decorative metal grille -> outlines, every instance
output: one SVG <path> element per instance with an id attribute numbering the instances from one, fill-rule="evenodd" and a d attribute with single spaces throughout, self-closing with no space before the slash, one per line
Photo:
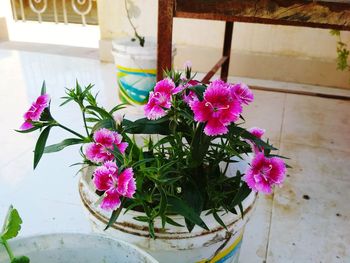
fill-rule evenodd
<path id="1" fill-rule="evenodd" d="M 24 22 L 26 21 L 51 22 L 68 24 L 69 23 L 75 23 L 85 25 L 98 25 L 97 12 L 97 0 L 10 0 L 12 7 L 13 17 L 16 22 L 20 20 Z"/>

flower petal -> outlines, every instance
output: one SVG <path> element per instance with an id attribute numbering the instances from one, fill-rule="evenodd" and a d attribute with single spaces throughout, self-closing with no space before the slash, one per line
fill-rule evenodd
<path id="1" fill-rule="evenodd" d="M 204 133 L 209 136 L 212 136 L 225 134 L 228 132 L 228 128 L 220 122 L 220 120 L 216 118 L 211 118 L 207 123 L 204 129 Z"/>
<path id="2" fill-rule="evenodd" d="M 261 139 L 265 132 L 265 129 L 262 129 L 258 127 L 253 127 L 248 130 L 251 134 L 260 139 Z"/>
<path id="3" fill-rule="evenodd" d="M 106 147 L 110 146 L 108 147 L 112 146 L 113 143 L 115 138 L 113 132 L 105 128 L 102 128 L 98 130 L 94 133 L 94 138 L 95 142 L 104 146 Z"/>
<path id="4" fill-rule="evenodd" d="M 128 147 L 128 143 L 127 142 L 123 142 L 117 145 L 117 146 L 121 153 L 124 154 L 127 147 Z"/>
<path id="5" fill-rule="evenodd" d="M 40 105 L 45 108 L 49 105 L 50 97 L 48 94 L 44 94 L 40 96 L 39 96 L 36 101 L 35 103 L 36 105 Z"/>
<path id="6" fill-rule="evenodd" d="M 117 188 L 119 193 L 124 196 L 131 198 L 135 192 L 136 188 L 136 187 L 133 176 L 134 174 L 132 168 L 126 168 L 118 177 L 118 186 Z M 131 186 L 130 190 L 129 187 L 129 186 Z"/>
<path id="7" fill-rule="evenodd" d="M 99 163 L 97 162 L 103 162 L 104 158 L 103 157 L 102 149 L 103 151 L 103 146 L 100 145 L 95 143 L 90 143 L 85 146 L 85 155 L 87 159 L 93 162 Z"/>
<path id="8" fill-rule="evenodd" d="M 22 130 L 26 130 L 30 129 L 34 127 L 31 121 L 29 120 L 26 121 L 21 125 L 19 129 Z"/>
<path id="9" fill-rule="evenodd" d="M 168 78 L 166 78 L 157 82 L 155 87 L 154 90 L 155 93 L 159 92 L 160 93 L 164 93 L 169 95 L 173 94 L 173 90 L 175 89 L 175 84 L 172 79 Z"/>
<path id="10" fill-rule="evenodd" d="M 158 102 L 156 98 L 154 97 L 154 93 L 152 92 L 150 92 L 150 97 L 148 102 L 144 107 L 144 111 L 147 118 L 151 120 L 155 120 L 160 118 L 166 115 L 166 114 L 165 110 L 161 107 L 160 107 Z"/>
<path id="11" fill-rule="evenodd" d="M 94 175 L 93 180 L 95 187 L 100 191 L 106 191 L 111 188 L 112 182 L 113 184 L 112 180 L 113 180 L 110 175 L 110 172 L 106 167 L 102 166 L 97 168 L 96 169 L 93 174 Z"/>
<path id="12" fill-rule="evenodd" d="M 121 205 L 120 196 L 116 189 L 111 189 L 105 192 L 105 196 L 102 201 L 101 206 L 102 209 L 109 210 L 114 210 L 118 208 Z"/>

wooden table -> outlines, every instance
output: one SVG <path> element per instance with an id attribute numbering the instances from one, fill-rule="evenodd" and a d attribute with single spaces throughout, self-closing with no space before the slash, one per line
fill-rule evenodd
<path id="1" fill-rule="evenodd" d="M 206 84 L 221 66 L 221 79 L 227 80 L 230 59 L 233 24 L 235 22 L 259 23 L 321 28 L 344 30 L 350 30 L 350 0 L 324 0 L 320 1 L 316 0 L 159 0 L 158 21 L 158 39 L 162 39 L 158 42 L 157 79 L 160 80 L 163 76 L 163 69 L 171 69 L 171 63 L 173 20 L 174 17 L 198 19 L 205 19 L 226 21 L 224 42 L 222 56 L 219 60 L 203 79 Z"/>

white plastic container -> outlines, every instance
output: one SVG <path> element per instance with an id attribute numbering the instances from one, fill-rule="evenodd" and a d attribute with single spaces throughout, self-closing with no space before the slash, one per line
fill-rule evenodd
<path id="1" fill-rule="evenodd" d="M 16 256 L 24 255 L 30 257 L 30 262 L 37 263 L 103 263 L 145 263 L 157 263 L 157 261 L 145 252 L 134 246 L 127 243 L 104 236 L 93 234 L 52 234 L 21 238 L 17 238 L 9 242 L 13 251 Z M 1 245 L 0 250 L 0 263 L 8 263 L 9 259 L 5 250 Z"/>
<path id="2" fill-rule="evenodd" d="M 133 244 L 146 251 L 160 262 L 175 263 L 214 262 L 238 262 L 240 248 L 245 226 L 252 212 L 256 198 L 256 194 L 252 192 L 243 202 L 244 216 L 228 213 L 221 216 L 222 220 L 226 224 L 228 231 L 218 224 L 212 215 L 205 215 L 206 212 L 202 212 L 201 217 L 211 231 L 207 231 L 197 226 L 196 226 L 190 234 L 185 227 L 178 227 L 167 224 L 165 230 L 161 230 L 161 220 L 157 217 L 155 224 L 156 239 L 149 238 L 148 228 L 147 223 L 140 222 L 133 219 L 133 217 L 145 215 L 142 212 L 130 211 L 126 214 L 121 213 L 116 223 L 106 231 L 103 231 L 110 217 L 110 213 L 101 209 L 97 204 L 100 197 L 95 193 L 95 189 L 91 180 L 91 171 L 83 174 L 80 181 L 79 190 L 81 197 L 94 231 L 107 234 L 111 236 Z M 182 216 L 171 216 L 172 219 L 182 225 L 186 225 Z"/>
<path id="3" fill-rule="evenodd" d="M 132 105 L 141 105 L 146 103 L 149 91 L 153 88 L 156 82 L 157 60 L 157 45 L 155 40 L 147 36 L 145 43 L 145 47 L 141 47 L 137 41 L 132 41 L 128 38 L 119 40 L 115 40 L 112 42 L 114 59 L 117 70 L 117 78 L 119 98 L 121 102 L 126 102 Z M 175 48 L 173 48 L 173 57 L 175 54 Z"/>

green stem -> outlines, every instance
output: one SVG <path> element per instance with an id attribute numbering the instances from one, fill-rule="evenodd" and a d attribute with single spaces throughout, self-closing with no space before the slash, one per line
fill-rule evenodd
<path id="1" fill-rule="evenodd" d="M 67 127 L 65 127 L 65 126 L 58 123 L 56 124 L 59 128 L 60 127 L 69 132 L 81 138 L 81 139 L 85 139 L 85 137 L 78 133 L 72 130 Z"/>
<path id="2" fill-rule="evenodd" d="M 87 126 L 85 112 L 85 108 L 81 108 L 82 112 L 83 119 L 84 123 L 85 130 L 87 134 L 87 137 L 91 137 L 90 136 Z"/>
<path id="3" fill-rule="evenodd" d="M 223 173 L 225 176 L 228 169 L 229 163 L 229 162 L 227 162 Z"/>
<path id="4" fill-rule="evenodd" d="M 6 240 L 5 240 L 1 238 L 0 241 L 4 246 L 9 256 L 11 263 L 14 258 L 14 255 Z"/>
<path id="5" fill-rule="evenodd" d="M 132 22 L 129 12 L 129 10 L 127 6 L 127 0 L 125 0 L 125 7 L 127 15 L 128 20 L 130 24 L 134 31 L 135 36 L 139 41 L 141 47 L 143 47 L 144 46 L 145 38 L 140 36 L 138 33 L 136 28 Z"/>

